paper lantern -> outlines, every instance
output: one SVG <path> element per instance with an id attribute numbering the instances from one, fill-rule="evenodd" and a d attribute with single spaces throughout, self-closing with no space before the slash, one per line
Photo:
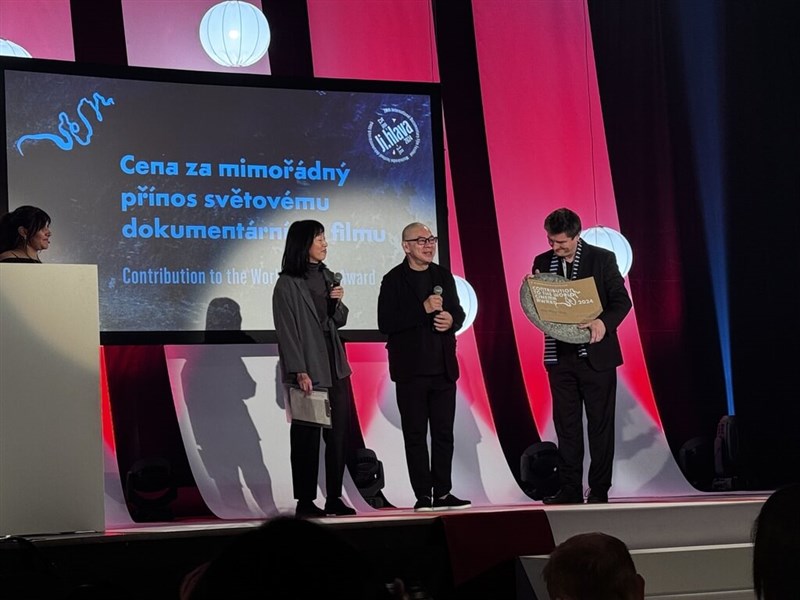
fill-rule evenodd
<path id="1" fill-rule="evenodd" d="M 12 41 L 0 38 L 0 56 L 5 56 L 25 58 L 32 58 L 32 56 L 26 49 Z"/>
<path id="2" fill-rule="evenodd" d="M 581 232 L 581 238 L 593 245 L 612 251 L 616 255 L 617 265 L 623 277 L 627 276 L 633 261 L 632 249 L 629 243 L 623 235 L 615 230 L 604 226 L 596 226 Z"/>
<path id="3" fill-rule="evenodd" d="M 473 287 L 464 279 L 458 276 L 454 276 L 458 298 L 461 305 L 465 312 L 466 316 L 465 320 L 461 327 L 456 333 L 457 336 L 467 330 L 472 324 L 476 317 L 478 309 L 478 302 L 476 294 Z"/>
<path id="4" fill-rule="evenodd" d="M 218 64 L 228 67 L 245 67 L 253 64 L 262 58 L 267 51 L 271 37 L 269 25 L 262 10 L 249 3 L 240 1 L 225 1 L 212 6 L 203 16 L 199 30 L 200 41 L 205 52 Z"/>

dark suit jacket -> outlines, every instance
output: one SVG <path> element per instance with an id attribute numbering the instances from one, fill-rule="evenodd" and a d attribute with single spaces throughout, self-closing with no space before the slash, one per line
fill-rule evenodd
<path id="1" fill-rule="evenodd" d="M 378 327 L 381 332 L 388 335 L 387 347 L 391 380 L 398 382 L 408 381 L 418 373 L 420 354 L 418 350 L 424 339 L 423 335 L 432 327 L 432 316 L 424 311 L 423 300 L 417 296 L 409 278 L 411 270 L 406 260 L 383 276 L 378 301 Z M 456 342 L 455 333 L 465 321 L 465 313 L 459 302 L 454 279 L 449 270 L 433 263 L 428 267 L 434 287 L 439 284 L 443 289 L 443 309 L 453 316 L 453 326 L 447 332 L 435 334 L 442 336 L 444 355 L 447 377 L 452 381 L 456 381 L 460 375 L 456 354 Z"/>
<path id="2" fill-rule="evenodd" d="M 617 328 L 633 306 L 624 284 L 624 280 L 619 271 L 614 254 L 607 250 L 588 244 L 584 239 L 577 278 L 594 277 L 603 310 L 599 318 L 605 324 L 607 332 L 602 341 L 594 344 L 587 344 L 588 361 L 595 370 L 614 368 L 624 363 L 617 335 Z M 549 272 L 553 251 L 551 250 L 537 256 L 534 260 L 532 272 L 538 270 L 543 273 Z"/>

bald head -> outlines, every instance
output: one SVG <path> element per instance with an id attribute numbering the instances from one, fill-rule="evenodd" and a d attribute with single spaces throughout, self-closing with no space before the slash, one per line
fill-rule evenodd
<path id="1" fill-rule="evenodd" d="M 409 223 L 403 230 L 402 235 L 402 246 L 405 253 L 408 264 L 411 269 L 420 271 L 426 270 L 433 260 L 436 253 L 438 239 L 432 233 L 429 227 L 419 222 Z"/>

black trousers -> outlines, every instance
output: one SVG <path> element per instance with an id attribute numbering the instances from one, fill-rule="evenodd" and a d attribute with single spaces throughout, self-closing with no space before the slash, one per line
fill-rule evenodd
<path id="1" fill-rule="evenodd" d="M 583 409 L 586 413 L 588 442 L 591 460 L 588 477 L 589 486 L 594 492 L 607 493 L 611 486 L 614 453 L 615 411 L 617 380 L 615 368 L 602 371 L 593 370 L 586 359 L 579 358 L 576 353 L 559 355 L 559 364 L 547 367 L 553 403 L 553 416 L 561 459 L 560 470 L 561 486 L 580 493 L 582 489 L 584 449 L 583 422 Z"/>
<path id="2" fill-rule="evenodd" d="M 292 423 L 290 427 L 290 459 L 292 471 L 293 491 L 295 499 L 312 501 L 316 498 L 319 466 L 320 440 L 320 430 L 325 444 L 326 498 L 339 498 L 342 494 L 342 483 L 345 466 L 348 435 L 353 403 L 347 378 L 336 379 L 333 358 L 334 354 L 330 339 L 326 337 L 333 381 L 333 385 L 328 391 L 331 408 L 332 427 L 328 430 L 313 426 Z"/>
<path id="3" fill-rule="evenodd" d="M 418 376 L 409 381 L 396 383 L 396 392 L 401 421 L 407 463 L 411 485 L 417 498 L 428 496 L 440 497 L 450 492 L 452 486 L 451 475 L 454 439 L 453 429 L 455 416 L 456 396 L 456 384 L 442 375 L 434 376 Z M 431 450 L 429 455 L 427 439 L 429 422 L 430 424 Z"/>

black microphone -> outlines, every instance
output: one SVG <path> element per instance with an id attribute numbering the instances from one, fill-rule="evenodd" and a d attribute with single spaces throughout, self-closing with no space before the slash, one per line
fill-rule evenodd
<path id="1" fill-rule="evenodd" d="M 332 278 L 333 280 L 329 282 L 330 284 L 329 293 L 335 288 L 340 286 L 343 276 L 341 272 L 334 272 Z M 329 316 L 333 316 L 333 314 L 341 301 L 339 298 L 335 300 L 329 297 L 328 298 L 328 310 Z"/>
<path id="2" fill-rule="evenodd" d="M 439 285 L 435 285 L 432 292 L 435 295 L 441 296 L 443 292 L 443 288 Z M 433 321 L 437 315 L 441 313 L 441 310 L 437 310 L 432 313 L 432 325 L 433 331 L 438 333 L 435 327 L 435 323 Z"/>

